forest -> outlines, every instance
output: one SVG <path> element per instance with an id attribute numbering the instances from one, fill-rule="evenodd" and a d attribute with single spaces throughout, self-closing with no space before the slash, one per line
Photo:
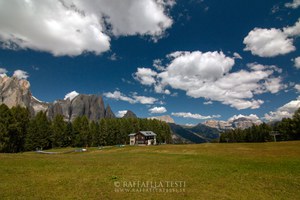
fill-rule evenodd
<path id="1" fill-rule="evenodd" d="M 221 134 L 220 138 L 220 142 L 263 142 L 274 141 L 274 136 L 271 134 L 275 132 L 279 135 L 275 136 L 277 141 L 281 141 L 298 140 L 300 139 L 300 107 L 294 114 L 292 118 L 284 118 L 280 121 L 269 124 L 263 123 L 259 125 L 254 125 L 251 127 L 243 130 L 239 129 L 228 130 Z"/>
<path id="2" fill-rule="evenodd" d="M 20 106 L 9 108 L 4 103 L 0 107 L 0 152 L 14 153 L 26 151 L 30 151 L 40 149 L 45 149 L 67 147 L 96 147 L 110 145 L 129 144 L 129 139 L 128 134 L 143 130 L 151 130 L 157 134 L 157 143 L 171 143 L 171 132 L 168 124 L 154 119 L 122 118 L 103 118 L 98 121 L 90 121 L 86 116 L 78 117 L 72 122 L 66 122 L 62 115 L 56 115 L 53 120 L 49 120 L 45 112 L 40 112 L 35 116 L 31 118 L 29 110 Z"/>

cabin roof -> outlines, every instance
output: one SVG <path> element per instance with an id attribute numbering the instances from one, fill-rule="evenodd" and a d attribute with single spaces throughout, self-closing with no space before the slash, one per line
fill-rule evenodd
<path id="1" fill-rule="evenodd" d="M 130 136 L 134 136 L 138 133 L 140 133 L 145 136 L 156 136 L 156 134 L 154 132 L 150 131 L 140 131 L 136 133 L 132 133 L 128 135 Z"/>
<path id="2" fill-rule="evenodd" d="M 156 134 L 154 132 L 150 131 L 138 131 L 141 133 L 145 136 L 156 136 Z"/>

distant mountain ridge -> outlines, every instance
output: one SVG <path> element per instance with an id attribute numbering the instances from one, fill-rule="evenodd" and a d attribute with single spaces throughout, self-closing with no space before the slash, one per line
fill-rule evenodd
<path id="1" fill-rule="evenodd" d="M 169 123 L 175 123 L 174 119 L 170 116 L 168 115 L 162 115 L 164 116 L 160 116 L 148 117 L 148 119 L 155 119 Z"/>
<path id="2" fill-rule="evenodd" d="M 191 131 L 186 129 L 179 125 L 174 123 L 169 123 L 170 129 L 171 127 L 171 132 L 175 135 L 176 135 L 184 139 L 185 140 L 190 141 L 192 143 L 204 143 L 208 142 L 208 140 L 197 134 Z"/>
<path id="3" fill-rule="evenodd" d="M 211 141 L 211 140 L 219 138 L 220 134 L 220 131 L 218 129 L 207 126 L 203 124 L 200 123 L 195 126 L 187 128 L 186 129 L 190 131 L 199 135 L 209 141 Z"/>
<path id="4" fill-rule="evenodd" d="M 254 125 L 258 125 L 262 123 L 261 121 L 257 119 L 253 119 L 249 117 L 241 116 L 242 117 L 237 116 L 236 118 L 228 120 L 228 121 L 209 120 L 208 120 L 203 123 L 203 125 L 209 126 L 209 127 L 218 129 L 220 131 L 230 130 L 238 128 L 241 129 L 245 129 L 253 126 Z"/>

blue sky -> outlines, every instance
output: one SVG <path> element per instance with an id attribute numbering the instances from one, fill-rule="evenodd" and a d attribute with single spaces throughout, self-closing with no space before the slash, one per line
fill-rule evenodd
<path id="1" fill-rule="evenodd" d="M 140 117 L 170 115 L 180 124 L 195 124 L 209 119 L 226 120 L 235 115 L 254 116 L 263 120 L 273 120 L 291 116 L 300 105 L 299 91 L 300 59 L 300 14 L 300 0 L 277 1 L 266 0 L 238 1 L 196 0 L 184 1 L 162 0 L 86 1 L 72 0 L 58 1 L 14 0 L 8 1 L 0 0 L 0 72 L 12 76 L 16 70 L 23 70 L 14 74 L 22 78 L 27 78 L 30 82 L 33 95 L 43 101 L 52 102 L 57 99 L 63 99 L 67 93 L 74 91 L 85 94 L 96 94 L 104 96 L 105 103 L 109 103 L 115 113 L 128 109 L 134 112 Z"/>

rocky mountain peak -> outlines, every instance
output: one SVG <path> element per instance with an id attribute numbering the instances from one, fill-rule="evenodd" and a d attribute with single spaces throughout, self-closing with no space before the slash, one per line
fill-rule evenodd
<path id="1" fill-rule="evenodd" d="M 112 110 L 109 105 L 105 108 L 103 100 L 101 96 L 93 95 L 79 94 L 74 91 L 70 93 L 62 100 L 57 100 L 52 103 L 48 103 L 40 101 L 31 94 L 30 89 L 30 85 L 29 81 L 15 77 L 9 77 L 3 74 L 0 77 L 0 104 L 5 104 L 10 108 L 18 105 L 29 108 L 33 116 L 34 115 L 41 111 L 46 112 L 49 118 L 52 119 L 57 115 L 63 115 L 66 122 L 67 121 L 73 121 L 76 117 L 85 115 L 91 120 L 96 121 L 102 118 L 116 118 Z"/>
<path id="2" fill-rule="evenodd" d="M 19 105 L 23 107 L 30 107 L 31 93 L 29 89 L 30 88 L 30 84 L 27 80 L 23 79 L 19 79 L 16 77 L 9 77 L 5 75 L 4 76 L 0 76 L 0 104 L 5 104 L 10 108 Z"/>
<path id="3" fill-rule="evenodd" d="M 108 104 L 105 110 L 105 118 L 116 118 L 114 114 L 111 109 L 110 105 Z"/>
<path id="4" fill-rule="evenodd" d="M 128 110 L 124 116 L 122 117 L 125 118 L 137 118 L 136 114 L 129 110 Z"/>

